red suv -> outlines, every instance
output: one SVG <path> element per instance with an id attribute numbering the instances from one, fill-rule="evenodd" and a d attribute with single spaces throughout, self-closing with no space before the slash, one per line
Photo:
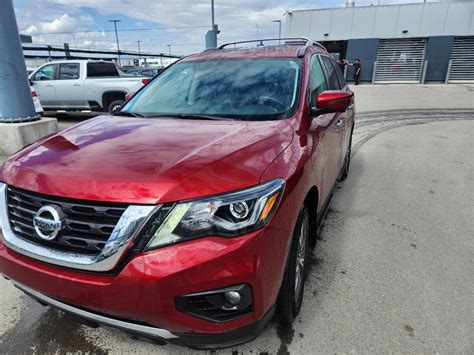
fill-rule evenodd
<path id="1" fill-rule="evenodd" d="M 241 48 L 241 42 L 183 58 L 167 69 L 139 91 L 117 113 L 88 120 L 30 145 L 7 160 L 0 171 L 0 198 L 2 229 L 0 248 L 0 272 L 16 286 L 42 303 L 83 318 L 90 324 L 103 324 L 161 341 L 202 348 L 230 346 L 256 337 L 275 314 L 283 324 L 292 322 L 301 308 L 309 248 L 323 218 L 336 184 L 348 175 L 354 119 L 354 99 L 336 63 L 320 44 L 306 39 L 288 39 L 280 45 L 266 45 L 270 40 L 260 41 L 256 48 Z"/>

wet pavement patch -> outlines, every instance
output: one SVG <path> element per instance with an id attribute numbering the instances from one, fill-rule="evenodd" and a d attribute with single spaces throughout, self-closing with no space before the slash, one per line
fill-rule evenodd
<path id="1" fill-rule="evenodd" d="M 308 251 L 307 264 L 307 268 L 305 272 L 305 280 L 313 273 L 315 268 L 319 265 L 321 264 L 322 260 L 317 258 L 315 255 L 313 250 L 309 250 L 311 251 Z"/>
<path id="2" fill-rule="evenodd" d="M 280 347 L 277 353 L 278 355 L 282 355 L 289 354 L 288 347 L 291 343 L 293 339 L 295 331 L 294 330 L 291 325 L 284 325 L 280 324 L 277 328 L 277 335 L 281 342 Z"/>
<path id="3" fill-rule="evenodd" d="M 316 239 L 318 241 L 324 241 L 323 234 L 323 232 L 326 227 L 326 223 L 323 221 L 320 226 L 317 234 Z"/>
<path id="4" fill-rule="evenodd" d="M 0 353 L 14 354 L 43 353 L 61 353 L 66 350 L 76 353 L 105 354 L 108 352 L 91 343 L 84 335 L 82 331 L 82 326 L 61 312 L 49 307 L 43 307 L 27 296 L 22 296 L 23 300 L 27 305 L 25 310 L 15 326 L 5 333 L 0 341 Z"/>
<path id="5" fill-rule="evenodd" d="M 404 328 L 407 332 L 410 337 L 414 337 L 414 331 L 413 327 L 412 327 L 409 325 L 405 325 Z"/>
<path id="6" fill-rule="evenodd" d="M 332 214 L 339 214 L 342 212 L 340 211 L 339 211 L 331 207 L 330 207 L 327 212 L 327 216 L 328 216 Z"/>

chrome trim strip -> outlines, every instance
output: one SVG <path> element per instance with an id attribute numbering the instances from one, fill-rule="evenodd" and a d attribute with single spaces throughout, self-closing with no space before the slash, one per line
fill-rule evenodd
<path id="1" fill-rule="evenodd" d="M 7 203 L 7 184 L 0 184 L 0 218 L 3 231 L 3 238 L 0 232 L 0 237 L 5 245 L 17 252 L 48 263 L 70 268 L 99 272 L 109 271 L 115 268 L 122 257 L 130 247 L 139 234 L 142 228 L 155 213 L 160 209 L 162 205 L 150 206 L 140 206 L 132 205 L 127 208 L 117 223 L 101 253 L 93 256 L 76 253 L 70 253 L 45 247 L 20 238 L 16 236 L 9 223 Z"/>
<path id="2" fill-rule="evenodd" d="M 32 297 L 37 299 L 64 312 L 71 313 L 82 318 L 98 323 L 116 328 L 140 333 L 144 335 L 158 337 L 165 339 L 173 339 L 178 338 L 177 336 L 167 330 L 133 323 L 119 320 L 100 315 L 77 308 L 56 300 L 23 285 L 15 282 L 12 283 L 21 290 Z"/>

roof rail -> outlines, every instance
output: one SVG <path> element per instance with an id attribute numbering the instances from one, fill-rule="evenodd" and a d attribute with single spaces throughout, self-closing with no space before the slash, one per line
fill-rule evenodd
<path id="1" fill-rule="evenodd" d="M 284 44 L 291 45 L 304 45 L 304 49 L 302 48 L 303 52 L 303 56 L 307 48 L 311 46 L 316 46 L 326 51 L 326 49 L 323 45 L 318 42 L 305 37 L 283 37 L 281 38 L 270 38 L 250 40 L 234 42 L 231 42 L 220 45 L 217 49 L 223 49 L 228 46 L 233 45 L 249 43 L 258 43 L 263 46 L 263 42 L 274 41 L 285 41 Z M 301 53 L 298 54 L 301 55 Z"/>

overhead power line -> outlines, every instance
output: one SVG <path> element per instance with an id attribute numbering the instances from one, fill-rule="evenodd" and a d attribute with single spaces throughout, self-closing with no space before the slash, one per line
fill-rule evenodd
<path id="1" fill-rule="evenodd" d="M 197 26 L 187 26 L 165 27 L 144 28 L 140 28 L 118 29 L 117 32 L 127 32 L 146 31 L 165 30 L 182 29 L 203 28 L 207 28 L 209 26 L 199 25 Z M 49 32 L 32 33 L 33 36 L 38 35 L 48 35 L 71 34 L 78 34 L 95 33 L 112 32 L 116 31 L 113 29 L 106 29 L 102 30 L 95 30 L 73 31 Z"/>
<path id="2" fill-rule="evenodd" d="M 116 55 L 118 54 L 123 55 L 127 55 L 136 56 L 139 54 L 134 51 L 125 51 L 121 50 L 120 52 L 109 50 L 96 50 L 74 49 L 70 49 L 70 51 L 75 53 L 94 54 L 99 54 Z M 50 46 L 52 45 L 40 46 L 23 46 L 23 51 L 37 51 L 58 52 L 66 52 L 65 48 Z M 171 55 L 163 53 L 141 53 L 141 57 L 157 57 L 157 56 L 169 58 L 182 58 L 178 55 Z"/>

